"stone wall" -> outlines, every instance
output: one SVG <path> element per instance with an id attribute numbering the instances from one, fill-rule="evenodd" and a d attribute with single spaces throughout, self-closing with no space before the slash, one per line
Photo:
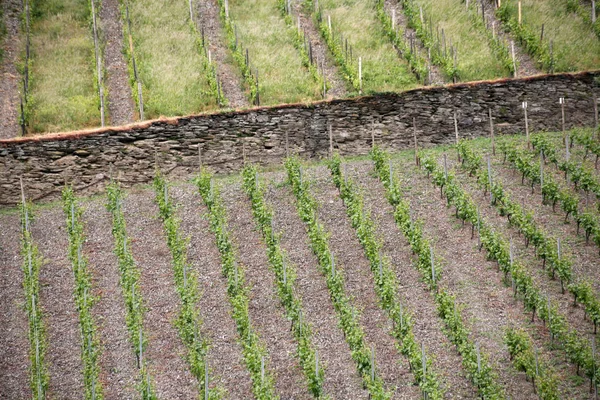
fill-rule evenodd
<path id="1" fill-rule="evenodd" d="M 203 164 L 209 165 L 218 172 L 230 172 L 240 168 L 244 154 L 247 160 L 263 164 L 279 163 L 286 153 L 286 139 L 290 151 L 312 158 L 322 157 L 329 152 L 329 137 L 327 126 L 331 124 L 335 147 L 343 154 L 364 154 L 370 149 L 372 130 L 377 142 L 389 148 L 400 149 L 413 147 L 413 119 L 416 127 L 418 142 L 423 146 L 454 142 L 453 112 L 457 113 L 460 137 L 474 137 L 489 134 L 488 107 L 492 110 L 495 128 L 498 134 L 522 131 L 524 123 L 521 101 L 528 101 L 529 125 L 531 130 L 556 130 L 561 128 L 559 97 L 566 97 L 565 115 L 567 127 L 594 124 L 593 89 L 599 87 L 600 71 L 573 74 L 548 75 L 521 79 L 480 82 L 417 89 L 400 93 L 376 95 L 350 99 L 260 108 L 236 112 L 225 112 L 151 121 L 124 127 L 100 129 L 7 140 L 0 140 L 0 204 L 14 204 L 20 200 L 19 177 L 23 177 L 28 197 L 34 200 L 56 196 L 65 181 L 73 182 L 78 189 L 89 192 L 100 190 L 111 175 L 128 185 L 152 179 L 155 162 L 172 175 L 187 176 L 198 169 L 198 145 L 201 150 Z"/>

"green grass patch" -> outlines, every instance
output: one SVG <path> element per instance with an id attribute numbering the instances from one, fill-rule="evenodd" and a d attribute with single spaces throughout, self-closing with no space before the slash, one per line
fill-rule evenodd
<path id="1" fill-rule="evenodd" d="M 331 16 L 332 28 L 334 35 L 334 40 L 340 40 L 340 33 L 344 39 L 344 53 L 345 51 L 345 39 L 352 48 L 352 64 L 357 64 L 358 56 L 362 58 L 363 93 L 386 92 L 393 92 L 411 89 L 418 85 L 416 78 L 405 61 L 401 60 L 386 34 L 383 27 L 376 14 L 375 1 L 341 0 L 320 0 L 319 5 L 322 16 L 323 23 L 328 25 L 328 16 Z"/>
<path id="2" fill-rule="evenodd" d="M 30 95 L 26 113 L 29 133 L 71 130 L 100 125 L 99 99 L 96 89 L 95 67 L 93 39 L 89 23 L 91 15 L 89 2 L 78 0 L 56 0 L 42 1 L 38 0 L 32 6 L 31 49 Z"/>
<path id="3" fill-rule="evenodd" d="M 239 42 L 244 48 L 248 48 L 251 67 L 253 75 L 258 68 L 259 90 L 261 105 L 302 102 L 322 98 L 322 84 L 315 82 L 310 73 L 303 65 L 303 61 L 300 56 L 287 32 L 287 27 L 282 16 L 277 2 L 263 0 L 229 1 L 229 10 L 231 18 L 235 21 Z"/>
<path id="4" fill-rule="evenodd" d="M 199 52 L 195 37 L 189 27 L 189 6 L 187 1 L 170 2 L 163 0 L 137 0 L 129 2 L 129 10 L 135 59 L 139 76 L 142 86 L 145 119 L 149 119 L 161 116 L 172 116 L 187 115 L 218 108 L 216 99 L 211 90 L 207 77 L 206 64 Z M 124 45 L 129 46 L 126 21 L 124 27 L 125 36 Z M 131 81 L 135 94 L 137 89 L 132 72 Z"/>
<path id="5" fill-rule="evenodd" d="M 439 24 L 440 37 L 443 28 L 449 52 L 450 44 L 457 50 L 457 67 L 460 81 L 482 80 L 508 76 L 508 72 L 501 62 L 495 57 L 487 43 L 487 38 L 482 35 L 480 31 L 474 28 L 468 12 L 463 2 L 452 0 L 421 0 L 421 4 L 426 15 L 433 23 L 433 35 L 437 36 L 437 28 Z"/>
<path id="6" fill-rule="evenodd" d="M 522 25 L 532 39 L 527 41 L 532 43 L 526 47 L 529 52 L 535 54 L 541 33 L 542 23 L 544 27 L 544 37 L 542 46 L 548 46 L 548 41 L 553 40 L 554 71 L 558 72 L 594 69 L 600 67 L 600 42 L 588 24 L 574 13 L 567 11 L 564 0 L 522 0 Z M 518 17 L 518 0 L 504 0 L 500 12 L 507 18 L 513 18 L 515 25 Z M 542 54 L 533 56 L 537 59 L 544 58 Z"/>

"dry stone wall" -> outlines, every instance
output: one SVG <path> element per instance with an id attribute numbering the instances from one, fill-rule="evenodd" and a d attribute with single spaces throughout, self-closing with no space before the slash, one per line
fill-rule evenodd
<path id="1" fill-rule="evenodd" d="M 599 93 L 600 71 L 574 74 L 547 75 L 528 78 L 480 82 L 417 89 L 401 93 L 381 94 L 359 98 L 280 106 L 149 121 L 132 126 L 48 135 L 39 137 L 0 140 L 0 204 L 14 204 L 20 200 L 19 177 L 23 177 L 28 197 L 34 199 L 55 197 L 67 179 L 84 192 L 100 191 L 110 175 L 127 185 L 151 181 L 156 164 L 174 176 L 188 176 L 198 169 L 200 147 L 203 164 L 224 173 L 240 169 L 244 157 L 249 161 L 265 164 L 280 162 L 286 153 L 286 141 L 289 150 L 308 158 L 317 158 L 327 155 L 329 148 L 328 124 L 332 129 L 335 148 L 345 155 L 366 154 L 371 146 L 372 130 L 377 142 L 394 150 L 413 147 L 413 118 L 415 122 L 419 144 L 424 146 L 454 142 L 453 112 L 457 113 L 459 133 L 463 137 L 475 137 L 489 134 L 488 108 L 491 108 L 497 134 L 523 131 L 524 121 L 521 101 L 528 101 L 529 124 L 531 130 L 555 130 L 561 127 L 560 97 L 566 97 L 565 111 L 567 127 L 594 124 L 593 92 Z"/>

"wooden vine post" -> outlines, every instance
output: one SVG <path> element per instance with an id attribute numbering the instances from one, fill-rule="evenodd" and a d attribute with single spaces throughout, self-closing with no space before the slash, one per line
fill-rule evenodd
<path id="1" fill-rule="evenodd" d="M 493 123 L 492 112 L 491 108 L 488 108 L 489 119 L 490 123 L 490 135 L 492 147 L 492 153 L 495 157 L 496 152 L 495 151 L 495 142 L 494 127 Z"/>
<path id="2" fill-rule="evenodd" d="M 565 99 L 564 97 L 560 97 L 559 99 L 559 103 L 561 107 L 561 115 L 562 129 L 563 137 L 564 139 L 565 131 L 565 112 L 564 108 L 565 104 Z"/>
<path id="3" fill-rule="evenodd" d="M 524 112 L 525 128 L 526 137 L 527 147 L 530 148 L 529 125 L 528 127 L 528 116 L 527 111 L 528 105 L 527 101 L 523 101 L 525 102 L 522 102 L 522 107 Z"/>
<path id="4" fill-rule="evenodd" d="M 518 21 L 519 27 L 522 23 L 522 4 L 521 0 L 519 0 L 518 3 Z"/>
<path id="5" fill-rule="evenodd" d="M 96 15 L 95 8 L 95 0 L 91 0 L 91 7 L 93 27 L 94 42 L 95 58 L 97 74 L 97 80 L 99 92 L 100 108 L 101 126 L 104 127 L 105 125 L 105 117 L 104 94 L 104 90 L 102 80 L 102 71 L 99 50 Z"/>
<path id="6" fill-rule="evenodd" d="M 328 123 L 329 141 L 329 157 L 332 158 L 333 156 L 333 136 L 331 123 Z"/>
<path id="7" fill-rule="evenodd" d="M 362 57 L 359 57 L 358 60 L 358 69 L 359 87 L 359 94 L 361 94 L 361 96 L 363 91 L 362 74 Z"/>
<path id="8" fill-rule="evenodd" d="M 418 167 L 419 165 L 418 149 L 417 138 L 416 119 L 417 118 L 413 117 L 413 132 L 414 144 L 415 158 L 415 162 Z"/>

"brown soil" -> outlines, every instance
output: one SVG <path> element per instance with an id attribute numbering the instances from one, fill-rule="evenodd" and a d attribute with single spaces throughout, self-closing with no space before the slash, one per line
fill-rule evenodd
<path id="1" fill-rule="evenodd" d="M 514 40 L 514 44 L 515 58 L 518 63 L 516 77 L 523 77 L 541 74 L 544 73 L 538 69 L 535 61 L 531 57 L 508 32 L 506 32 L 502 29 L 502 25 L 495 15 L 495 1 L 489 0 L 484 3 L 484 12 L 487 26 L 489 30 L 492 30 L 492 24 L 494 24 L 496 34 L 510 45 L 511 40 Z"/>
<path id="2" fill-rule="evenodd" d="M 384 4 L 385 9 L 388 15 L 392 16 L 392 10 L 395 9 L 395 24 L 404 30 L 404 34 L 407 40 L 413 39 L 419 51 L 428 54 L 428 50 L 424 46 L 420 39 L 416 35 L 416 31 L 408 26 L 408 20 L 402 11 L 401 6 L 397 0 L 386 0 Z M 431 81 L 426 84 L 431 85 L 442 85 L 446 82 L 443 74 L 439 67 L 431 62 L 428 56 L 429 60 L 430 70 L 430 77 Z"/>
<path id="3" fill-rule="evenodd" d="M 173 273 L 171 267 L 171 254 L 166 244 L 162 224 L 158 217 L 158 207 L 153 203 L 154 193 L 148 189 L 131 192 L 125 199 L 123 208 L 127 225 L 128 235 L 131 239 L 131 248 L 136 264 L 141 271 L 140 288 L 146 311 L 144 317 L 144 331 L 147 336 L 148 343 L 144 356 L 149 362 L 149 373 L 153 380 L 157 396 L 161 398 L 181 398 L 190 399 L 197 396 L 197 381 L 192 375 L 185 360 L 186 350 L 178 335 L 177 329 L 174 324 L 178 314 L 180 301 L 175 287 Z"/>
<path id="4" fill-rule="evenodd" d="M 426 351 L 433 356 L 434 369 L 443 381 L 445 385 L 447 398 L 473 398 L 477 397 L 476 390 L 467 377 L 462 367 L 462 358 L 453 345 L 443 333 L 444 325 L 443 321 L 438 317 L 435 302 L 427 287 L 422 283 L 420 274 L 414 267 L 414 257 L 410 245 L 395 222 L 393 208 L 386 199 L 385 189 L 381 183 L 374 177 L 371 162 L 353 164 L 347 168 L 347 174 L 354 179 L 360 185 L 365 201 L 376 224 L 378 236 L 383 240 L 382 253 L 389 257 L 398 278 L 400 292 L 399 296 L 404 307 L 414 316 L 413 323 L 413 330 L 417 343 L 425 343 Z"/>
<path id="5" fill-rule="evenodd" d="M 41 255 L 44 259 L 44 263 L 40 270 L 40 303 L 43 309 L 48 343 L 46 357 L 49 374 L 49 393 L 51 397 L 75 399 L 83 398 L 83 366 L 81 358 L 81 338 L 78 313 L 75 305 L 73 293 L 74 289 L 74 277 L 71 263 L 68 257 L 68 236 L 66 231 L 65 220 L 61 207 L 36 212 L 36 220 L 32 227 L 32 236 L 38 247 Z"/>
<path id="6" fill-rule="evenodd" d="M 313 182 L 312 192 L 319 205 L 319 219 L 327 231 L 331 233 L 329 241 L 330 248 L 334 255 L 339 272 L 344 274 L 346 287 L 346 292 L 360 312 L 360 321 L 365 334 L 365 340 L 368 345 L 375 347 L 377 372 L 385 382 L 386 388 L 394 393 L 393 399 L 410 398 L 416 398 L 420 397 L 420 391 L 415 384 L 414 376 L 410 373 L 407 360 L 398 353 L 395 341 L 391 334 L 392 323 L 385 313 L 379 306 L 377 296 L 375 292 L 373 279 L 368 262 L 364 255 L 363 250 L 352 228 L 344 206 L 332 181 L 328 170 L 324 165 L 306 171 L 307 178 Z"/>
<path id="7" fill-rule="evenodd" d="M 120 284 L 120 277 L 117 259 L 113 252 L 114 242 L 111 234 L 112 220 L 110 213 L 104 207 L 105 198 L 85 203 L 83 218 L 85 229 L 86 240 L 83 251 L 88 260 L 88 267 L 93 279 L 93 294 L 98 299 L 92 311 L 98 328 L 98 335 L 101 343 L 100 368 L 105 397 L 109 399 L 133 399 L 137 397 L 136 380 L 139 376 L 134 353 L 127 329 L 125 302 Z"/>
<path id="8" fill-rule="evenodd" d="M 348 91 L 346 82 L 341 76 L 341 74 L 331 56 L 327 46 L 323 41 L 321 37 L 318 29 L 315 25 L 313 19 L 302 10 L 303 4 L 300 1 L 293 6 L 295 13 L 291 15 L 296 26 L 300 18 L 300 27 L 304 30 L 305 34 L 312 46 L 313 56 L 320 70 L 324 72 L 325 78 L 330 87 L 327 93 L 327 99 L 346 97 Z M 321 64 L 323 69 L 321 70 Z"/>
<path id="9" fill-rule="evenodd" d="M 99 14 L 100 27 L 105 45 L 104 50 L 104 66 L 107 72 L 108 104 L 109 116 L 111 125 L 124 125 L 134 121 L 134 102 L 132 96 L 132 91 L 129 82 L 129 76 L 128 67 L 123 55 L 123 34 L 121 16 L 118 0 L 103 0 Z"/>
<path id="10" fill-rule="evenodd" d="M 18 214 L 13 214 L 2 217 L 0 233 L 0 265 L 3 272 L 0 277 L 0 398 L 26 399 L 31 397 L 31 391 L 29 385 L 29 357 L 28 324 L 27 315 L 24 306 L 25 299 L 23 286 L 23 273 L 21 269 L 20 244 L 20 220 Z"/>
<path id="11" fill-rule="evenodd" d="M 483 219 L 506 239 L 512 238 L 515 260 L 522 263 L 531 274 L 535 284 L 539 287 L 542 293 L 549 294 L 551 300 L 559 304 L 559 309 L 567 318 L 572 327 L 582 332 L 589 330 L 589 321 L 586 325 L 580 315 L 577 319 L 577 309 L 572 307 L 572 301 L 567 294 L 560 295 L 560 285 L 558 281 L 550 281 L 541 267 L 541 262 L 535 256 L 534 251 L 531 247 L 526 248 L 522 237 L 518 235 L 516 230 L 508 227 L 506 218 L 500 217 L 495 208 L 489 204 L 489 195 L 484 195 L 482 191 L 477 189 L 474 178 L 467 178 L 468 174 L 459 174 L 459 180 L 464 188 L 478 205 Z M 586 386 L 573 377 L 576 371 L 574 367 L 565 363 L 564 352 L 551 343 L 549 333 L 540 320 L 536 317 L 535 322 L 536 329 L 532 335 L 536 340 L 536 345 L 538 349 L 543 347 L 547 350 L 552 350 L 553 364 L 558 370 L 560 377 L 561 389 L 567 398 L 587 398 Z M 522 323 L 532 325 L 526 320 L 531 321 L 531 312 L 523 310 L 522 302 L 518 300 L 515 307 L 522 311 Z M 495 264 L 492 268 L 497 275 L 497 281 L 501 282 L 503 274 L 498 272 Z M 461 229 L 470 235 L 470 227 Z M 449 159 L 449 167 L 455 162 L 454 158 Z M 508 292 L 512 296 L 510 288 L 505 288 L 504 292 Z M 453 215 L 454 209 L 447 212 Z M 538 337 L 542 341 L 537 341 Z"/>
<path id="12" fill-rule="evenodd" d="M 274 275 L 270 269 L 265 246 L 255 225 L 248 198 L 237 181 L 222 189 L 222 196 L 226 203 L 229 226 L 232 235 L 232 239 L 237 246 L 239 260 L 245 271 L 246 283 L 251 289 L 249 307 L 249 313 L 254 327 L 268 350 L 270 360 L 264 362 L 274 372 L 276 392 L 283 398 L 306 399 L 311 398 L 308 389 L 305 378 L 300 368 L 296 354 L 297 345 L 290 331 L 290 322 L 286 317 L 280 304 L 274 280 Z"/>
<path id="13" fill-rule="evenodd" d="M 19 116 L 19 112 L 18 108 L 20 103 L 19 90 L 19 84 L 21 77 L 17 69 L 17 64 L 21 48 L 21 40 L 19 36 L 20 26 L 20 17 L 23 5 L 20 0 L 7 0 L 2 2 L 4 14 L 4 21 L 7 31 L 4 41 L 0 44 L 4 50 L 4 55 L 0 67 L 0 139 L 14 137 L 20 135 L 20 130 L 18 120 Z"/>
<path id="14" fill-rule="evenodd" d="M 297 276 L 296 283 L 297 294 L 303 300 L 303 313 L 307 322 L 312 326 L 312 340 L 318 352 L 320 361 L 325 365 L 324 392 L 336 398 L 345 399 L 368 398 L 367 391 L 362 388 L 362 382 L 351 356 L 350 349 L 338 324 L 338 320 L 324 278 L 318 269 L 318 261 L 311 249 L 309 239 L 306 233 L 306 229 L 294 206 L 295 200 L 288 186 L 284 188 L 279 187 L 285 180 L 285 173 L 270 174 L 271 181 L 266 197 L 268 204 L 274 208 L 274 224 L 281 235 L 281 246 L 284 250 L 288 264 L 295 267 Z"/>
<path id="15" fill-rule="evenodd" d="M 204 33 L 208 43 L 208 47 L 211 52 L 211 57 L 219 67 L 217 72 L 220 83 L 222 84 L 223 92 L 229 103 L 229 107 L 236 109 L 246 108 L 250 105 L 242 85 L 243 79 L 238 68 L 233 65 L 233 59 L 227 45 L 220 18 L 219 9 L 216 0 L 209 0 L 207 1 L 200 1 L 197 6 L 198 14 L 196 22 L 200 31 L 204 28 Z"/>
<path id="16" fill-rule="evenodd" d="M 252 382 L 244 363 L 241 346 L 237 342 L 238 336 L 235 324 L 231 316 L 231 308 L 227 299 L 226 278 L 221 274 L 220 258 L 214 235 L 210 230 L 208 220 L 204 216 L 207 211 L 194 185 L 186 185 L 172 187 L 171 193 L 176 203 L 181 206 L 178 215 L 181 219 L 180 231 L 183 236 L 190 238 L 188 249 L 188 259 L 192 268 L 198 273 L 198 282 L 201 294 L 198 304 L 199 312 L 203 321 L 201 331 L 210 341 L 210 347 L 207 357 L 211 372 L 211 378 L 226 390 L 229 398 L 252 398 Z"/>

